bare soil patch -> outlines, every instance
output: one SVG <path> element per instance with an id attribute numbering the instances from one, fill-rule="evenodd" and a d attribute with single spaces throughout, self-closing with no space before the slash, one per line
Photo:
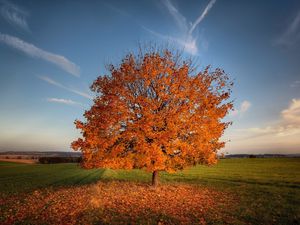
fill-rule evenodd
<path id="1" fill-rule="evenodd" d="M 12 159 L 0 158 L 0 161 L 7 162 L 15 162 L 20 163 L 33 164 L 37 163 L 37 160 L 29 159 Z"/>
<path id="2" fill-rule="evenodd" d="M 149 224 L 196 224 L 217 223 L 221 221 L 224 223 L 235 223 L 235 218 L 229 213 L 236 208 L 238 200 L 230 194 L 202 187 L 182 184 L 174 185 L 162 185 L 155 189 L 145 184 L 139 184 L 131 182 L 100 182 L 96 184 L 67 188 L 38 190 L 31 193 L 6 197 L 0 197 L 0 212 L 1 216 L 0 223 L 5 224 L 26 223 L 35 224 Z"/>

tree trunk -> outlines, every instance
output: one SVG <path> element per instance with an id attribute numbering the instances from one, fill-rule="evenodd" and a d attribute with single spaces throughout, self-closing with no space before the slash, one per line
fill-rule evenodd
<path id="1" fill-rule="evenodd" d="M 158 172 L 157 170 L 153 172 L 152 177 L 152 186 L 156 187 L 158 185 L 159 171 Z"/>

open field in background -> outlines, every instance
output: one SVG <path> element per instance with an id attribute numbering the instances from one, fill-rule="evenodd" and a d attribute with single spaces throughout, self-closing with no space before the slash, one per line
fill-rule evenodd
<path id="1" fill-rule="evenodd" d="M 74 164 L 53 164 L 45 165 L 35 164 L 31 165 L 6 162 L 0 162 L 0 212 L 1 216 L 0 223 L 12 224 L 22 220 L 28 223 L 38 223 L 42 222 L 51 224 L 66 220 L 72 223 L 115 223 L 162 224 L 190 223 L 225 224 L 300 224 L 300 158 L 270 158 L 266 159 L 221 159 L 218 164 L 212 167 L 198 166 L 174 174 L 160 173 L 161 186 L 155 190 L 149 186 L 151 179 L 151 174 L 138 170 L 131 171 L 102 169 L 84 170 Z"/>

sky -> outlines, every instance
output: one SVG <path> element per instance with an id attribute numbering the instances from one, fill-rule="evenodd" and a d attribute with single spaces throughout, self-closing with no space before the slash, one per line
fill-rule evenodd
<path id="1" fill-rule="evenodd" d="M 186 57 L 193 57 L 200 69 L 210 65 L 214 68 L 221 67 L 235 82 L 232 96 L 235 108 L 224 120 L 234 122 L 226 131 L 223 140 L 228 141 L 226 148 L 220 152 L 233 154 L 240 153 L 256 154 L 273 153 L 300 153 L 300 4 L 299 0 L 277 1 L 203 0 L 132 0 L 124 1 L 110 0 L 96 1 L 62 0 L 42 1 L 0 0 L 0 151 L 70 151 L 70 143 L 81 135 L 73 125 L 74 119 L 83 119 L 83 112 L 91 106 L 94 95 L 88 88 L 98 76 L 108 73 L 104 65 L 118 63 L 128 51 L 134 51 L 140 43 L 148 43 L 169 44 L 182 51 Z"/>

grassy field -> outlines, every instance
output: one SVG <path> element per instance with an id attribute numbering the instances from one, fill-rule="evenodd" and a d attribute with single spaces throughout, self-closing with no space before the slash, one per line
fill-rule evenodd
<path id="1" fill-rule="evenodd" d="M 177 185 L 176 187 L 189 185 L 201 189 L 217 191 L 219 193 L 223 192 L 233 197 L 236 201 L 237 206 L 232 210 L 221 209 L 233 219 L 227 221 L 206 219 L 206 223 L 221 223 L 256 224 L 300 224 L 300 158 L 270 158 L 268 159 L 226 159 L 220 160 L 218 164 L 212 167 L 198 166 L 174 174 L 160 173 L 160 182 L 164 188 L 170 185 Z M 122 187 L 122 180 L 125 186 L 129 183 L 145 185 L 151 182 L 151 174 L 138 170 L 127 171 L 123 170 L 104 170 L 100 169 L 88 170 L 84 170 L 74 164 L 31 165 L 6 162 L 0 162 L 0 187 L 2 198 L 11 198 L 18 195 L 24 195 L 32 193 L 37 189 L 41 190 L 51 188 L 52 191 L 70 187 L 83 187 L 99 182 L 108 184 L 117 181 Z M 4 212 L 8 207 L 2 204 L 1 207 Z M 149 221 L 152 222 L 157 224 L 157 221 Z"/>

